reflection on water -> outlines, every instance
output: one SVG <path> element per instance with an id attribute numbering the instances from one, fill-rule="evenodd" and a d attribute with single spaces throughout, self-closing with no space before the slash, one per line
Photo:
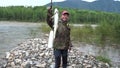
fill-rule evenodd
<path id="1" fill-rule="evenodd" d="M 11 50 L 12 48 L 18 46 L 16 45 L 26 40 L 27 39 L 38 37 L 41 37 L 42 34 L 40 28 L 40 23 L 22 23 L 18 22 L 20 23 L 16 22 L 7 22 L 1 21 L 0 24 L 0 57 L 4 54 L 6 53 L 4 52 Z"/>

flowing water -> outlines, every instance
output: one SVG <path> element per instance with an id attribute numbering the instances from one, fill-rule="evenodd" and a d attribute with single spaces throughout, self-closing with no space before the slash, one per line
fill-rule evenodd
<path id="1" fill-rule="evenodd" d="M 40 23 L 30 23 L 26 22 L 28 23 L 24 22 L 12 22 L 4 21 L 0 21 L 0 57 L 2 57 L 5 52 L 6 52 L 17 46 L 17 44 L 18 44 L 25 41 L 25 40 L 34 38 L 39 37 L 43 36 L 42 35 L 40 28 Z"/>
<path id="2" fill-rule="evenodd" d="M 4 54 L 5 56 L 5 52 L 7 52 L 11 50 L 11 49 L 15 47 L 22 42 L 23 42 L 28 39 L 37 38 L 39 38 L 43 36 L 43 34 L 40 28 L 41 26 L 41 24 L 39 23 L 32 23 L 26 22 L 28 23 L 24 22 L 14 22 L 4 21 L 0 21 L 0 59 Z M 84 45 L 80 45 L 80 48 L 79 48 L 81 52 L 84 52 L 82 53 L 87 54 L 100 55 L 110 58 L 113 62 L 114 60 L 114 65 L 119 65 L 120 67 L 120 50 L 119 48 L 115 48 L 107 46 L 103 48 L 91 45 L 84 44 L 86 45 L 82 46 Z M 79 45 L 78 43 L 77 45 Z"/>

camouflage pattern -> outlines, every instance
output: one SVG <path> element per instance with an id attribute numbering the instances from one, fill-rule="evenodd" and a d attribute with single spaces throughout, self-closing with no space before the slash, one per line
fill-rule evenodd
<path id="1" fill-rule="evenodd" d="M 69 48 L 70 38 L 70 29 L 67 24 L 61 21 L 61 22 L 58 23 L 58 27 L 54 41 L 53 48 L 56 49 L 68 49 Z"/>
<path id="2" fill-rule="evenodd" d="M 56 49 L 68 49 L 70 45 L 71 46 L 72 45 L 70 39 L 70 29 L 66 22 L 64 22 L 61 20 L 59 20 L 58 27 L 57 32 L 56 30 L 56 35 L 54 41 L 53 48 Z M 47 17 L 47 24 L 53 29 L 54 29 L 53 25 L 54 23 L 52 17 L 52 11 L 50 10 L 48 10 Z"/>

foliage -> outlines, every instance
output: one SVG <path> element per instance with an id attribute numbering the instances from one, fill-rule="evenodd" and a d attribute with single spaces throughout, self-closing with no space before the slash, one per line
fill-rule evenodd
<path id="1" fill-rule="evenodd" d="M 84 41 L 85 42 L 90 42 L 88 43 L 92 42 L 92 38 L 93 32 L 92 27 L 89 25 L 85 25 L 81 27 L 71 27 L 71 36 L 72 36 L 74 40 L 82 42 Z"/>
<path id="2" fill-rule="evenodd" d="M 50 27 L 44 24 L 42 24 L 41 27 L 42 31 L 46 33 L 49 33 L 50 29 Z"/>
<path id="3" fill-rule="evenodd" d="M 105 43 L 108 43 L 108 41 L 111 41 L 111 38 L 112 38 L 112 31 L 113 31 L 113 29 L 112 26 L 108 23 L 106 21 L 102 21 L 100 24 L 98 24 L 100 26 L 96 27 L 96 29 L 95 29 L 96 39 L 100 41 L 96 41 L 101 44 L 104 45 Z M 110 43 L 110 42 L 109 43 Z"/>
<path id="4" fill-rule="evenodd" d="M 7 7 L 0 7 L 0 20 L 11 20 L 20 21 L 24 21 L 39 22 L 45 22 L 46 20 L 46 18 L 47 10 L 45 6 L 37 6 L 33 7 L 27 6 L 29 7 L 19 6 L 9 6 Z M 70 22 L 73 23 L 80 23 L 93 24 L 97 24 L 101 22 L 101 21 L 105 21 L 111 23 L 113 23 L 115 21 L 120 21 L 120 14 L 114 13 L 110 13 L 97 11 L 83 10 L 75 9 L 65 8 L 57 7 L 53 7 L 53 9 L 56 8 L 58 8 L 60 12 L 60 13 L 64 10 L 68 10 L 70 13 Z"/>
<path id="5" fill-rule="evenodd" d="M 71 24 L 70 23 L 71 32 L 71 36 L 72 40 L 76 41 L 89 43 L 94 44 L 95 44 L 99 45 L 104 46 L 109 43 L 110 45 L 115 44 L 119 44 L 119 39 L 120 39 L 119 35 L 120 37 L 119 33 L 120 27 L 119 29 L 120 26 L 118 25 L 115 26 L 113 25 L 108 24 L 104 22 L 100 23 L 102 24 L 98 24 L 100 25 L 94 28 L 90 25 L 87 25 L 87 24 L 83 26 L 79 27 L 80 26 L 76 26 L 76 27 Z M 50 28 L 46 25 L 43 24 L 42 26 L 42 30 L 43 32 L 47 32 L 47 34 L 50 30 Z M 80 25 L 79 23 L 78 25 Z"/>
<path id="6" fill-rule="evenodd" d="M 120 42 L 117 41 L 120 41 L 120 21 L 113 23 L 112 27 L 113 25 L 113 33 L 112 31 L 113 35 L 114 40 L 113 41 L 120 44 Z"/>
<path id="7" fill-rule="evenodd" d="M 44 21 L 45 21 L 46 18 L 45 13 L 45 7 L 36 7 L 38 6 L 34 7 L 30 7 L 18 6 L 10 6 L 8 7 L 0 7 L 0 20 L 9 20 L 22 21 L 31 21 L 32 23 L 32 21 L 36 22 L 41 21 L 39 22 Z"/>
<path id="8" fill-rule="evenodd" d="M 115 13 L 111 13 L 96 11 L 81 10 L 75 9 L 66 8 L 54 7 L 53 6 L 53 10 L 54 8 L 58 8 L 60 13 L 61 13 L 63 9 L 64 11 L 64 9 L 69 11 L 70 13 L 70 23 L 77 24 L 75 23 L 80 24 L 88 24 L 82 27 L 77 27 L 71 26 L 71 38 L 72 36 L 74 40 L 82 42 L 92 43 L 96 43 L 101 44 L 103 45 L 107 43 L 114 44 L 119 44 L 120 36 L 120 14 Z M 46 21 L 46 17 L 47 11 L 46 7 L 40 6 L 31 7 L 17 6 L 10 6 L 8 7 L 0 7 L 0 20 L 8 20 L 19 21 L 23 21 L 40 22 L 44 22 Z M 47 25 L 42 25 L 42 29 L 44 32 L 48 32 L 50 28 L 48 27 L 45 26 Z M 98 25 L 99 26 L 94 29 L 89 25 L 94 24 Z"/>

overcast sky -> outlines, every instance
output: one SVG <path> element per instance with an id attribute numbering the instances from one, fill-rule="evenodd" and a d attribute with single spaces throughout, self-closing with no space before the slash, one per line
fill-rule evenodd
<path id="1" fill-rule="evenodd" d="M 50 0 L 0 0 L 0 6 L 17 6 L 15 5 L 19 6 L 17 5 L 22 6 L 20 5 L 27 6 L 41 6 L 51 2 L 52 1 Z M 52 0 L 53 2 L 57 2 L 64 1 L 66 0 Z M 95 0 L 83 0 L 85 1 L 89 1 L 90 2 Z"/>
<path id="2" fill-rule="evenodd" d="M 22 6 L 20 5 L 25 6 L 40 6 L 50 3 L 51 0 L 0 0 L 0 6 Z M 56 2 L 64 1 L 66 0 L 53 0 L 51 1 Z M 96 0 L 94 0 L 84 0 L 82 1 L 92 2 Z M 109 1 L 110 0 L 108 0 L 108 1 Z M 116 0 L 116 1 L 117 1 L 118 0 Z"/>

